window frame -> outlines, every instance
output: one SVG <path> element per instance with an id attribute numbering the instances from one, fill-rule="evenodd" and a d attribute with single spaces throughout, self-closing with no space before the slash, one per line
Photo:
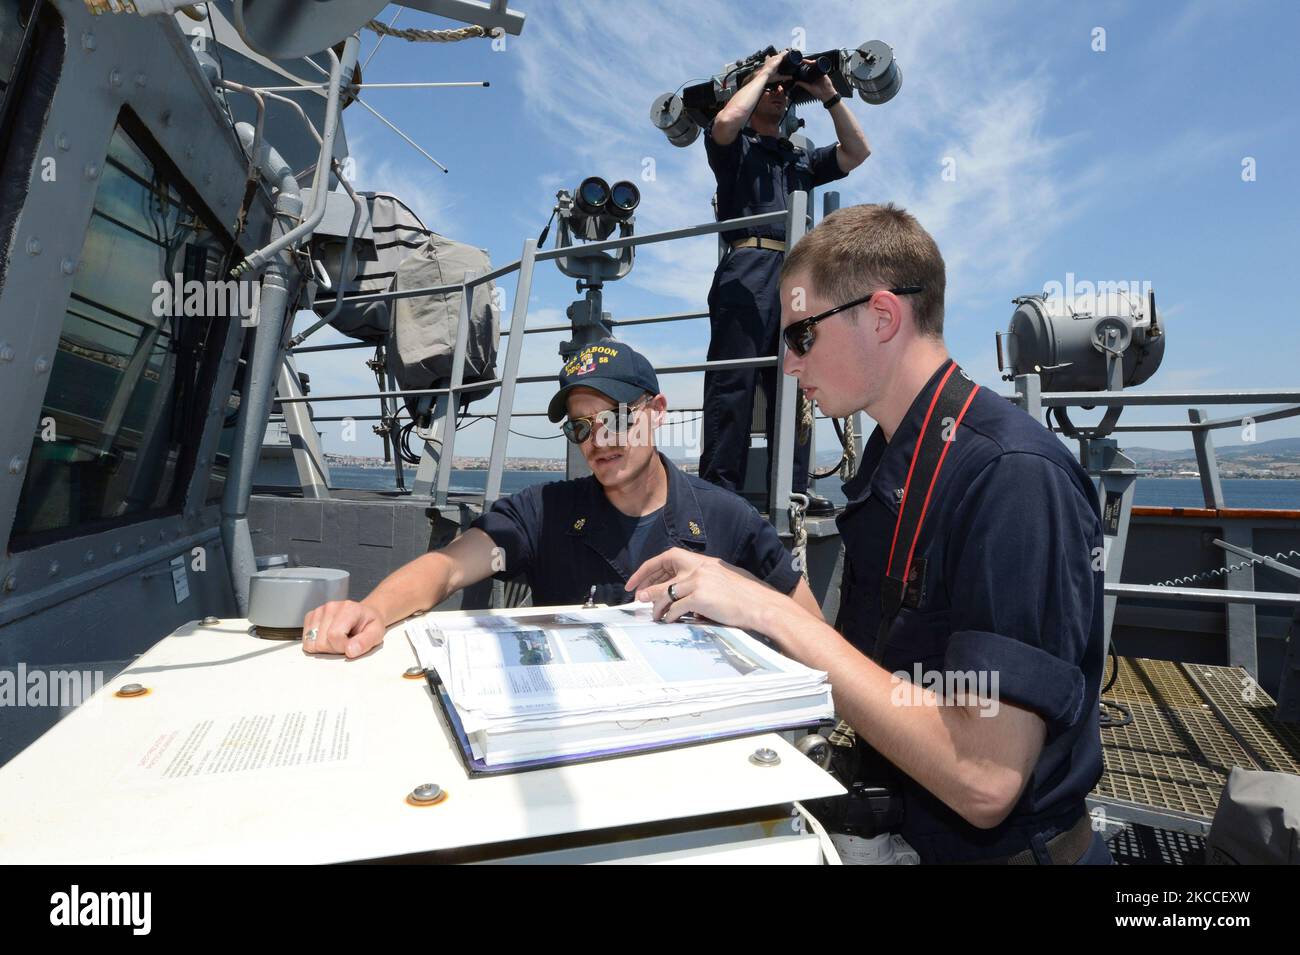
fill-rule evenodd
<path id="1" fill-rule="evenodd" d="M 197 365 L 194 371 L 194 395 L 189 405 L 190 417 L 181 427 L 186 438 L 180 442 L 172 482 L 166 503 L 113 517 L 107 517 L 24 533 L 17 528 L 26 497 L 20 492 L 6 550 L 14 556 L 57 543 L 89 536 L 136 524 L 182 514 L 195 492 L 203 504 L 210 479 L 195 483 L 196 464 L 210 420 L 207 413 L 220 377 L 220 367 L 229 333 L 228 318 L 209 315 Z M 240 252 L 230 233 L 182 173 L 134 110 L 125 103 L 119 110 L 109 138 L 104 145 L 102 161 L 107 162 L 113 135 L 124 135 L 205 227 L 225 253 L 218 274 L 224 274 Z M 64 319 L 74 304 L 75 284 L 63 306 Z M 40 401 L 43 413 L 53 378 L 50 374 Z M 92 205 L 92 218 L 99 199 L 98 187 Z M 82 243 L 91 230 L 88 222 Z"/>

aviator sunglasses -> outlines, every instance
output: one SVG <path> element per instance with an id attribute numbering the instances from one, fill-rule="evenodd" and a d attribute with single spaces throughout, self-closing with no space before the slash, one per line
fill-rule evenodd
<path id="1" fill-rule="evenodd" d="M 816 337 L 814 329 L 817 324 L 834 315 L 859 305 L 867 303 L 881 289 L 877 289 L 863 296 L 805 319 L 792 323 L 783 330 L 783 336 L 788 348 L 801 358 L 811 349 Z M 916 294 L 924 290 L 922 286 L 905 286 L 886 290 L 896 295 Z"/>
<path id="2" fill-rule="evenodd" d="M 596 422 L 600 422 L 607 431 L 620 436 L 627 432 L 637 413 L 647 405 L 644 399 L 640 404 L 630 407 L 623 407 L 607 409 L 588 416 L 566 420 L 561 426 L 563 433 L 570 442 L 580 445 L 592 434 Z"/>

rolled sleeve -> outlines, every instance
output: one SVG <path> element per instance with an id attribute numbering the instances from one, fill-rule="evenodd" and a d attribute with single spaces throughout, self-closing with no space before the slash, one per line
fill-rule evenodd
<path id="1" fill-rule="evenodd" d="M 484 531 L 501 551 L 504 564 L 503 570 L 493 575 L 496 579 L 508 580 L 526 572 L 533 564 L 537 553 L 542 516 L 541 497 L 536 488 L 530 488 L 520 493 L 496 500 L 490 509 L 472 522 L 471 526 Z"/>
<path id="2" fill-rule="evenodd" d="M 1062 466 L 1037 453 L 1012 452 L 994 459 L 970 485 L 955 512 L 946 557 L 945 577 L 951 584 L 953 636 L 944 663 L 952 669 L 984 671 L 997 680 L 999 698 L 1034 711 L 1047 724 L 1049 741 L 1079 722 L 1099 690 L 1090 674 L 1100 674 L 1101 638 L 1098 575 L 1093 569 L 1095 550 L 1100 544 L 1100 524 L 1092 503 Z"/>
<path id="3" fill-rule="evenodd" d="M 810 165 L 813 186 L 818 187 L 830 182 L 846 177 L 847 173 L 841 169 L 837 157 L 838 143 L 818 148 L 813 150 L 810 157 Z"/>
<path id="4" fill-rule="evenodd" d="M 1047 723 L 1049 739 L 1076 724 L 1082 715 L 1085 698 L 1084 676 L 1079 668 L 1031 644 L 996 633 L 969 630 L 955 633 L 950 640 L 944 660 L 945 672 L 970 672 L 990 674 L 990 692 L 999 699 L 1033 711 Z"/>
<path id="5" fill-rule="evenodd" d="M 739 166 L 743 154 L 744 144 L 744 135 L 740 132 L 730 144 L 722 145 L 713 138 L 712 123 L 704 130 L 704 139 L 706 155 L 710 167 L 718 178 L 734 175 Z"/>

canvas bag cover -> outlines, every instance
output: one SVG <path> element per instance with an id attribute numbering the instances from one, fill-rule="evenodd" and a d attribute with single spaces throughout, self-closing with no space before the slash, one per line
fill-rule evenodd
<path id="1" fill-rule="evenodd" d="M 388 342 L 388 365 L 402 390 L 436 387 L 451 380 L 462 293 L 457 290 L 445 293 L 393 300 L 392 326 Z M 401 262 L 391 284 L 394 291 L 462 283 L 467 271 L 481 275 L 491 270 L 490 258 L 484 250 L 432 233 L 424 243 Z M 490 282 L 473 288 L 465 353 L 464 383 L 493 378 L 500 336 L 498 312 L 494 305 L 495 283 Z M 463 405 L 490 392 L 486 390 L 467 393 L 462 399 Z M 414 414 L 418 399 L 407 398 L 407 404 Z"/>
<path id="2" fill-rule="evenodd" d="M 1285 773 L 1246 770 L 1233 767 L 1217 809 L 1206 843 L 1206 864 L 1300 864 L 1300 777 Z"/>
<path id="3" fill-rule="evenodd" d="M 398 198 L 390 194 L 367 192 L 359 194 L 368 201 L 375 249 L 370 255 L 358 244 L 353 248 L 357 255 L 356 276 L 344 282 L 343 293 L 345 297 L 388 291 L 402 262 L 423 245 L 431 234 L 417 214 Z M 391 329 L 390 304 L 387 300 L 356 305 L 345 303 L 331 324 L 336 330 L 354 339 L 378 344 L 386 341 Z M 332 308 L 332 303 L 326 303 L 315 310 L 322 317 Z"/>

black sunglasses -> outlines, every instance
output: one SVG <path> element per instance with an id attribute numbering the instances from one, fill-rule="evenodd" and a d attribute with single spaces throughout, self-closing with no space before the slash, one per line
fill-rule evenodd
<path id="1" fill-rule="evenodd" d="M 874 294 L 883 290 L 877 289 L 861 297 L 805 319 L 792 323 L 783 330 L 783 336 L 787 347 L 801 358 L 806 355 L 815 341 L 815 333 L 814 328 L 817 324 L 834 315 L 870 301 Z M 923 286 L 905 286 L 886 290 L 896 295 L 916 294 L 923 291 Z"/>
<path id="2" fill-rule="evenodd" d="M 607 431 L 621 436 L 628 431 L 637 413 L 646 407 L 647 402 L 634 406 L 621 405 L 616 408 L 607 409 L 588 416 L 566 420 L 561 426 L 562 431 L 567 439 L 574 444 L 580 445 L 593 433 L 595 422 L 599 421 Z"/>

